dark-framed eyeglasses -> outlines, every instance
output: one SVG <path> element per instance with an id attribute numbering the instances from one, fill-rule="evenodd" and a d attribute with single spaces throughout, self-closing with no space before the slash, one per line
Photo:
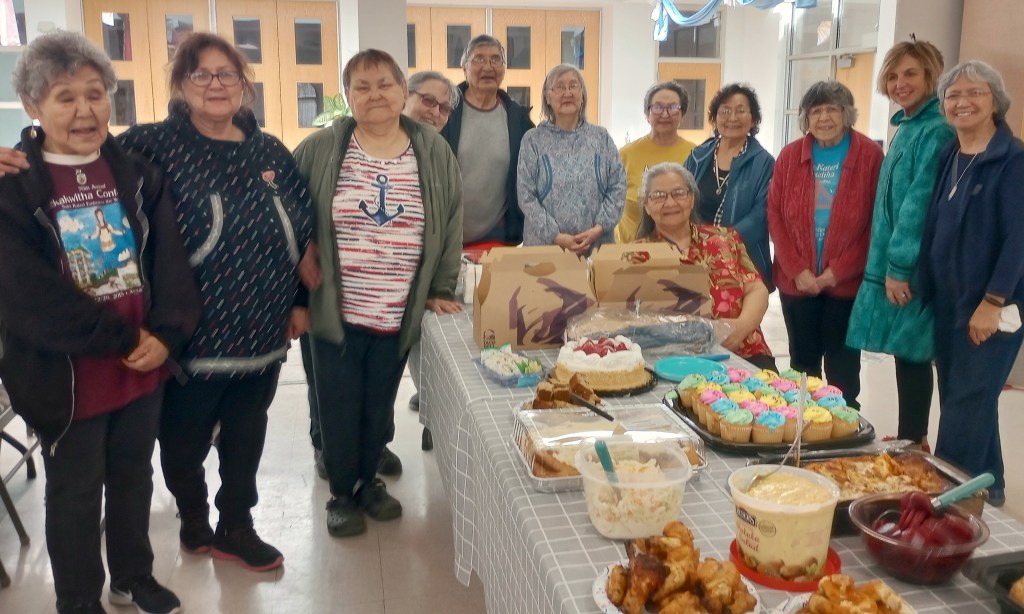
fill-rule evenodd
<path id="1" fill-rule="evenodd" d="M 241 74 L 237 71 L 223 71 L 216 73 L 211 73 L 204 70 L 198 70 L 188 74 L 188 78 L 197 85 L 206 87 L 211 84 L 213 79 L 217 78 L 221 85 L 228 87 L 238 84 L 241 79 Z"/>
<path id="2" fill-rule="evenodd" d="M 447 116 L 451 114 L 453 110 L 452 106 L 448 103 L 442 103 L 436 99 L 437 98 L 430 94 L 413 91 L 412 93 L 418 95 L 420 98 L 422 103 L 429 108 L 439 108 L 440 113 Z"/>

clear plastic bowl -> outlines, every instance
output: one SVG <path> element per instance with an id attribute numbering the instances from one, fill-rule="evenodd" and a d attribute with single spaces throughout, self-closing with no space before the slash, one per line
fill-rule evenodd
<path id="1" fill-rule="evenodd" d="M 865 545 L 877 563 L 897 579 L 916 584 L 935 584 L 945 582 L 960 570 L 976 548 L 989 539 L 990 532 L 985 522 L 975 515 L 955 505 L 945 511 L 966 519 L 974 531 L 974 539 L 967 543 L 944 546 L 919 545 L 881 534 L 872 528 L 875 521 L 880 515 L 890 510 L 900 511 L 900 503 L 903 493 L 883 493 L 863 497 L 855 500 L 850 505 L 849 514 L 852 521 L 860 530 Z"/>
<path id="2" fill-rule="evenodd" d="M 686 484 L 693 472 L 690 462 L 676 442 L 641 442 L 626 436 L 605 439 L 616 471 L 617 483 L 612 485 L 597 456 L 593 439 L 584 442 L 577 453 L 575 464 L 583 477 L 584 493 L 590 518 L 598 532 L 611 539 L 632 539 L 661 534 L 666 524 L 679 518 Z"/>

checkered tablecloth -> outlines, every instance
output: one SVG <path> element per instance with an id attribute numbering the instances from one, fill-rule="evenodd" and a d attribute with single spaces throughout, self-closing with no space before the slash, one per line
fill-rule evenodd
<path id="1" fill-rule="evenodd" d="M 456 316 L 427 315 L 424 319 L 420 384 L 422 422 L 432 430 L 443 486 L 453 507 L 456 577 L 466 585 L 474 571 L 484 584 L 488 613 L 589 613 L 598 611 L 591 591 L 595 577 L 610 564 L 624 557 L 623 544 L 602 537 L 591 525 L 582 492 L 550 494 L 535 492 L 517 453 L 510 444 L 515 409 L 532 397 L 532 389 L 506 389 L 486 378 L 473 360 L 479 352 L 472 338 L 472 324 L 468 314 Z M 692 530 L 703 556 L 728 557 L 728 547 L 734 536 L 732 501 L 724 489 L 730 472 L 745 465 L 746 458 L 723 455 L 707 450 L 709 466 L 686 486 L 682 518 Z M 980 588 L 959 574 L 949 584 L 929 588 L 903 583 L 888 576 L 874 565 L 858 536 L 831 540 L 842 561 L 843 572 L 860 581 L 880 576 L 921 613 L 964 614 L 999 611 L 996 601 Z M 975 555 L 982 556 L 1024 548 L 1024 524 L 988 507 L 984 515 L 992 537 Z M 628 399 L 606 399 L 611 407 L 659 402 L 669 384 L 661 384 L 655 391 Z M 766 612 L 791 596 L 785 592 L 758 588 Z M 551 367 L 557 352 L 553 350 L 525 352 Z"/>

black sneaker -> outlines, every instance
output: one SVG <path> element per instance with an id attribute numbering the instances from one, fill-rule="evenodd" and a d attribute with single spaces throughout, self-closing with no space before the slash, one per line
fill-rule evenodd
<path id="1" fill-rule="evenodd" d="M 987 500 L 988 504 L 994 507 L 1004 507 L 1006 500 L 1005 489 L 1001 488 L 988 488 L 988 496 Z"/>
<path id="2" fill-rule="evenodd" d="M 335 537 L 347 537 L 361 534 L 366 531 L 366 522 L 362 511 L 351 497 L 337 497 L 330 500 L 327 505 L 327 526 L 329 534 Z"/>
<path id="3" fill-rule="evenodd" d="M 433 444 L 432 435 L 430 429 L 424 428 L 422 433 L 421 440 L 421 450 L 425 451 L 429 451 L 433 449 Z"/>
<path id="4" fill-rule="evenodd" d="M 399 457 L 386 447 L 382 451 L 378 466 L 377 473 L 384 476 L 393 477 L 400 476 L 403 470 L 402 463 Z"/>
<path id="5" fill-rule="evenodd" d="M 228 531 L 218 527 L 212 545 L 211 554 L 214 558 L 237 561 L 244 567 L 253 571 L 266 571 L 274 569 L 283 564 L 283 555 L 277 549 L 260 539 L 252 526 Z"/>
<path id="6" fill-rule="evenodd" d="M 328 480 L 324 457 L 323 450 L 314 448 L 314 457 L 316 472 L 320 479 Z"/>
<path id="7" fill-rule="evenodd" d="M 214 538 L 214 532 L 209 522 L 209 508 L 203 508 L 202 510 L 178 512 L 181 520 L 181 526 L 179 532 L 180 543 L 183 550 L 191 554 L 203 554 L 209 552 Z"/>
<path id="8" fill-rule="evenodd" d="M 111 579 L 109 597 L 111 604 L 121 606 L 135 605 L 140 613 L 147 614 L 173 614 L 179 612 L 181 605 L 179 600 L 173 592 L 159 584 L 151 575 L 145 575 L 118 580 Z"/>
<path id="9" fill-rule="evenodd" d="M 63 603 L 58 601 L 57 606 L 57 610 L 58 614 L 107 614 L 107 612 L 99 600 L 90 603 L 72 604 Z"/>
<path id="10" fill-rule="evenodd" d="M 409 409 L 412 411 L 418 412 L 420 408 L 420 404 L 419 393 L 417 392 L 410 398 L 409 405 Z"/>
<path id="11" fill-rule="evenodd" d="M 399 501 L 387 493 L 384 482 L 378 478 L 363 485 L 356 494 L 356 502 L 373 520 L 384 521 L 396 519 L 402 515 L 402 506 Z"/>

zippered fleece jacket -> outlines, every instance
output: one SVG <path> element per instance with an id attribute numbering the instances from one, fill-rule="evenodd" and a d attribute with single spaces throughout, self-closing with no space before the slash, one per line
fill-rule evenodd
<path id="1" fill-rule="evenodd" d="M 127 356 L 139 343 L 139 329 L 84 293 L 62 274 L 60 234 L 47 212 L 53 187 L 42 153 L 43 132 L 37 128 L 36 139 L 28 127 L 22 132 L 21 149 L 27 154 L 30 168 L 22 173 L 5 175 L 0 181 L 0 375 L 15 411 L 51 446 L 70 425 L 74 407 L 72 356 Z M 180 354 L 197 325 L 200 315 L 199 299 L 176 222 L 171 197 L 160 172 L 149 163 L 122 150 L 110 136 L 101 148 L 101 154 L 111 167 L 125 214 L 133 232 L 143 273 L 143 294 L 146 310 L 144 326 L 166 346 L 172 359 Z M 180 370 L 169 360 L 170 370 L 180 375 Z"/>
<path id="2" fill-rule="evenodd" d="M 409 136 L 417 162 L 424 213 L 423 250 L 407 301 L 399 334 L 400 351 L 403 357 L 420 338 L 421 322 L 428 298 L 454 299 L 462 252 L 462 182 L 457 160 L 447 142 L 431 127 L 425 127 L 404 116 L 399 116 L 400 125 Z M 342 345 L 344 338 L 341 313 L 341 291 L 340 266 L 332 208 L 340 170 L 356 125 L 354 117 L 338 118 L 329 126 L 306 138 L 294 152 L 300 175 L 306 180 L 315 208 L 315 237 L 317 242 L 322 282 L 310 295 L 311 335 Z"/>

